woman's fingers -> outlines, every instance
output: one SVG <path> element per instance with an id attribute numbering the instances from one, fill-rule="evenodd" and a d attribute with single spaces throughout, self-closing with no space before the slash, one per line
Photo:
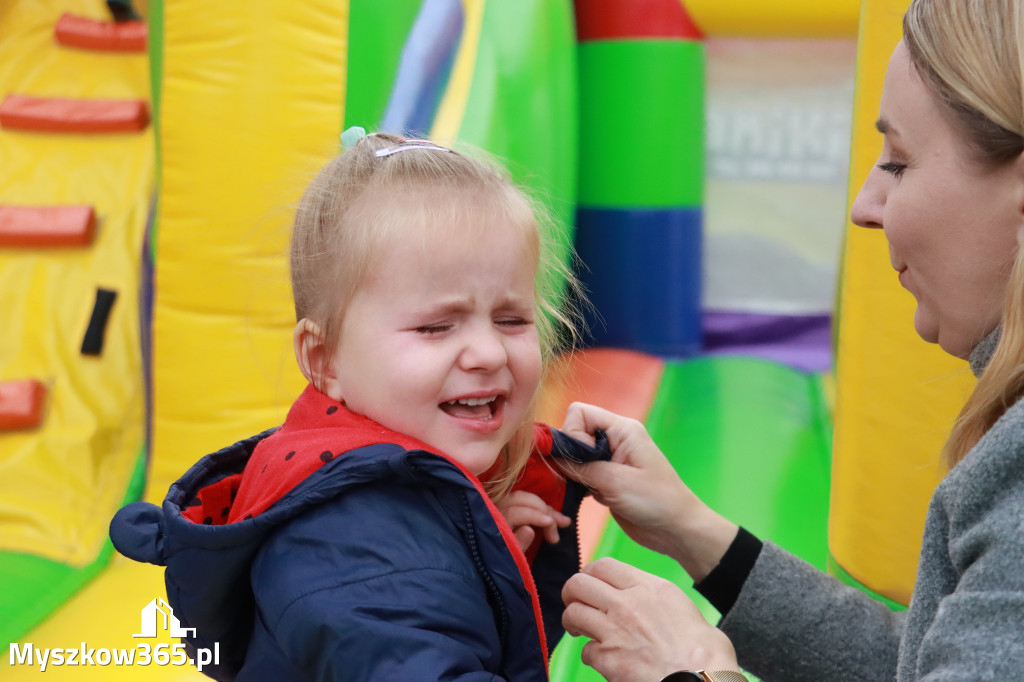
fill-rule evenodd
<path id="1" fill-rule="evenodd" d="M 573 602 L 567 606 L 563 613 L 562 620 L 563 626 L 571 636 L 583 636 L 600 642 L 602 638 L 603 625 L 607 618 L 606 614 L 601 611 L 581 602 Z"/>
<path id="2" fill-rule="evenodd" d="M 626 590 L 640 584 L 651 576 L 633 566 L 610 557 L 605 557 L 590 563 L 583 567 L 582 573 L 592 577 L 618 590 Z"/>
<path id="3" fill-rule="evenodd" d="M 585 566 L 582 571 L 571 577 L 563 587 L 562 597 L 567 608 L 562 620 L 573 630 L 597 640 L 603 639 L 602 632 L 609 617 L 617 617 L 617 612 L 624 608 L 631 609 L 634 604 L 630 592 L 648 580 L 660 580 L 632 566 L 611 558 L 602 558 Z"/>
<path id="4" fill-rule="evenodd" d="M 669 582 L 652 575 L 633 566 L 610 557 L 605 557 L 585 565 L 580 572 L 571 578 L 562 589 L 563 601 L 567 604 L 579 602 L 605 613 L 612 612 L 615 608 L 635 606 L 638 597 L 653 602 L 658 601 L 651 596 L 667 588 L 675 588 Z"/>
<path id="5" fill-rule="evenodd" d="M 574 402 L 569 407 L 561 430 L 571 436 L 592 445 L 594 444 L 593 434 L 598 430 L 605 431 L 613 456 L 613 461 L 621 461 L 627 453 L 618 453 L 622 446 L 632 439 L 642 438 L 646 436 L 646 428 L 638 421 L 590 404 Z"/>
<path id="6" fill-rule="evenodd" d="M 616 462 L 594 461 L 596 462 L 574 464 L 572 471 L 573 478 L 598 494 L 614 496 L 618 490 L 632 490 L 632 480 L 637 474 L 636 468 Z"/>
<path id="7" fill-rule="evenodd" d="M 583 403 L 575 402 L 569 406 L 562 429 L 565 433 L 578 439 L 593 444 L 592 434 L 599 429 L 605 432 L 612 454 L 612 461 L 626 463 L 639 456 L 641 459 L 655 452 L 661 453 L 650 438 L 643 424 L 637 420 L 617 414 L 596 406 Z"/>
<path id="8" fill-rule="evenodd" d="M 607 611 L 616 589 L 601 579 L 586 572 L 580 572 L 571 577 L 565 584 L 562 591 L 562 599 L 567 606 L 577 602 L 591 607 L 600 611 Z"/>
<path id="9" fill-rule="evenodd" d="M 671 671 L 685 668 L 698 669 L 710 666 L 723 669 L 736 669 L 735 654 L 727 637 L 704 619 L 696 605 L 676 586 L 670 582 L 613 559 L 605 558 L 590 564 L 566 583 L 563 593 L 566 609 L 563 614 L 563 624 L 568 632 L 590 638 L 583 651 L 583 662 L 595 668 L 611 682 L 638 682 L 659 679 Z"/>
<path id="10" fill-rule="evenodd" d="M 627 418 L 600 407 L 586 403 L 578 402 L 572 402 L 567 409 L 566 417 L 562 427 L 563 431 L 575 437 L 579 435 L 591 435 L 597 429 L 606 429 Z"/>
<path id="11" fill-rule="evenodd" d="M 601 427 L 588 422 L 588 415 L 596 416 L 601 409 L 578 402 L 569 404 L 561 430 L 565 433 L 592 446 L 595 444 L 593 433 L 596 429 Z"/>
<path id="12" fill-rule="evenodd" d="M 599 641 L 604 639 L 608 625 L 607 611 L 616 597 L 617 590 L 597 577 L 583 573 L 577 573 L 568 580 L 563 587 L 562 598 L 567 607 L 563 613 L 562 621 L 566 631 L 575 636 L 584 636 Z"/>

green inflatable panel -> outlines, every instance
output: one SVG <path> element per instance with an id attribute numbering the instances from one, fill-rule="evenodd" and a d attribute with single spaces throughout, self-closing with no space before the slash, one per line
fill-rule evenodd
<path id="1" fill-rule="evenodd" d="M 651 434 L 692 490 L 711 506 L 760 537 L 769 539 L 824 570 L 827 562 L 827 520 L 830 479 L 831 421 L 822 396 L 821 379 L 769 361 L 742 357 L 705 358 L 668 364 L 646 424 Z M 719 613 L 693 590 L 691 581 L 675 561 L 636 545 L 612 522 L 597 549 L 597 556 L 611 556 L 677 583 L 692 597 L 710 622 L 717 622 Z M 601 680 L 595 671 L 580 662 L 580 652 L 587 639 L 566 637 L 556 649 L 551 666 L 551 681 L 558 682 Z"/>
<path id="2" fill-rule="evenodd" d="M 355 125 L 364 127 L 368 131 L 375 131 L 382 120 L 395 79 L 405 43 L 422 4 L 421 0 L 391 0 L 384 2 L 377 0 L 350 0 L 349 7 L 348 57 L 343 130 Z"/>
<path id="3" fill-rule="evenodd" d="M 516 2 L 486 2 L 469 95 L 458 136 L 460 140 L 486 150 L 504 162 L 514 178 L 545 204 L 555 220 L 553 238 L 562 248 L 562 256 L 568 257 L 575 217 L 578 142 L 576 50 L 574 15 L 570 0 L 520 0 Z"/>
<path id="4" fill-rule="evenodd" d="M 642 41 L 601 41 L 579 44 L 580 140 L 580 206 L 596 208 L 664 208 L 699 207 L 703 204 L 704 146 L 704 46 L 699 42 L 646 40 Z"/>

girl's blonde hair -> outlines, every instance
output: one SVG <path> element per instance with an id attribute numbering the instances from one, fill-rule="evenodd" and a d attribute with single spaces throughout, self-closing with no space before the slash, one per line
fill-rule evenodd
<path id="1" fill-rule="evenodd" d="M 347 305 L 367 274 L 375 257 L 395 239 L 423 233 L 411 228 L 427 225 L 431 230 L 452 229 L 442 238 L 473 238 L 464 231 L 501 224 L 519 227 L 537 269 L 535 284 L 536 321 L 545 376 L 557 349 L 578 343 L 578 315 L 573 306 L 556 302 L 579 299 L 579 289 L 568 263 L 559 256 L 551 241 L 556 226 L 548 211 L 514 183 L 498 164 L 459 152 L 433 149 L 405 150 L 379 157 L 376 152 L 403 145 L 429 143 L 384 133 L 370 134 L 327 163 L 305 191 L 296 210 L 290 252 L 291 279 L 297 320 L 308 318 L 319 325 L 327 357 L 336 350 Z M 527 419 L 503 450 L 484 487 L 493 499 L 500 499 L 512 487 L 524 467 L 532 447 L 537 398 L 535 394 Z M 313 384 L 320 388 L 320 368 L 313 368 Z"/>
<path id="2" fill-rule="evenodd" d="M 1019 158 L 1024 151 L 1024 55 L 1021 45 L 1024 35 L 1022 0 L 914 0 L 903 18 L 904 40 L 916 69 L 958 126 L 981 169 L 997 169 Z M 949 468 L 958 464 L 1007 409 L 1024 394 L 1024 250 L 1018 249 L 1008 284 L 1004 308 L 1001 338 L 993 356 L 960 413 L 944 448 L 943 456 Z"/>

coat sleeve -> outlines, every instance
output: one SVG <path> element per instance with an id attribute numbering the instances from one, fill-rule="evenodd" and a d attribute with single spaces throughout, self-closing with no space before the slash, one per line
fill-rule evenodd
<path id="1" fill-rule="evenodd" d="M 253 566 L 252 583 L 257 605 L 257 627 L 265 628 L 271 640 L 303 678 L 321 681 L 360 680 L 456 680 L 467 682 L 500 680 L 493 672 L 501 669 L 501 644 L 488 596 L 456 530 L 429 507 L 428 493 L 397 485 L 383 492 L 378 489 L 357 490 L 289 523 L 265 545 Z"/>
<path id="2" fill-rule="evenodd" d="M 859 682 L 865 680 L 891 680 L 895 678 L 897 655 L 906 613 L 897 613 L 859 590 L 844 584 L 770 542 L 766 542 L 734 605 L 720 625 L 734 644 L 740 665 L 765 680 L 793 682 Z"/>
<path id="3" fill-rule="evenodd" d="M 856 589 L 849 588 L 767 542 L 735 604 L 721 625 L 736 647 L 740 664 L 767 680 L 894 680 L 901 682 L 958 682 L 1020 679 L 1024 664 L 1024 533 L 1024 403 L 1018 402 L 944 479 L 934 494 L 926 520 L 917 577 L 910 609 L 898 615 Z"/>

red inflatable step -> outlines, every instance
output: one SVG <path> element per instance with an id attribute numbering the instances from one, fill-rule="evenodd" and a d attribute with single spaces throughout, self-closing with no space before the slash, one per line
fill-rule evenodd
<path id="1" fill-rule="evenodd" d="M 141 21 L 133 21 L 117 22 L 94 20 L 68 13 L 64 13 L 57 22 L 54 33 L 57 42 L 63 45 L 84 49 L 123 52 L 145 52 L 147 47 L 147 25 Z"/>
<path id="2" fill-rule="evenodd" d="M 87 246 L 93 241 L 96 227 L 96 215 L 93 207 L 84 205 L 50 206 L 26 206 L 0 205 L 0 247 L 44 247 Z"/>
<path id="3" fill-rule="evenodd" d="M 677 0 L 635 0 L 631 3 L 618 0 L 574 0 L 578 42 L 609 40 L 677 39 L 684 40 L 703 40 L 703 33 L 692 19 L 682 3 Z"/>
<path id="4" fill-rule="evenodd" d="M 41 381 L 29 379 L 25 380 L 0 382 L 0 430 L 7 430 L 36 427 L 41 423 L 47 388 Z"/>
<path id="5" fill-rule="evenodd" d="M 149 107 L 145 100 L 68 99 L 62 98 L 49 98 L 10 94 L 0 104 L 0 126 L 11 129 L 51 132 L 87 133 L 104 132 L 132 132 L 144 130 L 150 121 Z"/>

